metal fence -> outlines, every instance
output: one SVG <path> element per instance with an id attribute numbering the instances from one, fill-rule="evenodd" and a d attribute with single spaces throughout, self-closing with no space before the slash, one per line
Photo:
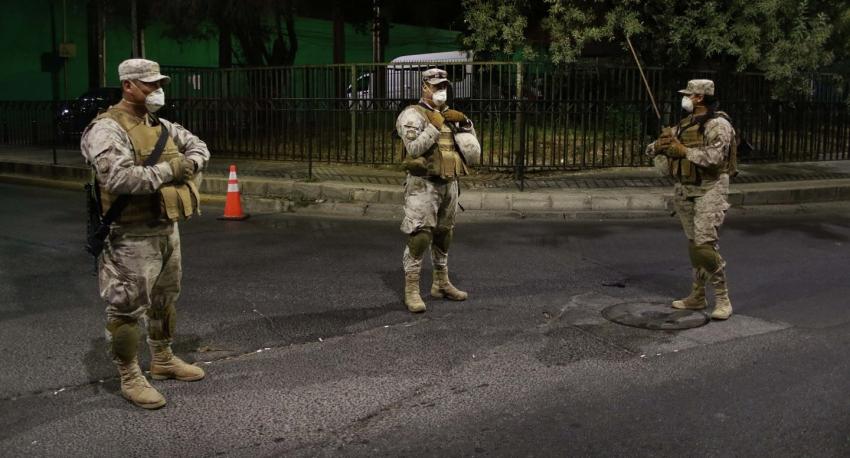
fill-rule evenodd
<path id="1" fill-rule="evenodd" d="M 450 63 L 339 65 L 249 69 L 164 68 L 173 80 L 166 90 L 172 107 L 167 116 L 201 136 L 216 153 L 241 158 L 370 164 L 395 164 L 401 161 L 403 149 L 394 124 L 399 111 L 420 97 L 420 71 L 435 65 L 446 69 L 452 82 L 450 105 L 466 113 L 474 122 L 482 144 L 482 167 L 493 169 L 518 170 L 576 169 L 648 165 L 643 148 L 658 134 L 660 126 L 636 68 L 599 65 L 576 65 L 561 67 L 519 63 Z M 646 77 L 658 100 L 664 126 L 675 122 L 680 115 L 678 90 L 691 78 L 714 78 L 722 109 L 730 114 L 738 131 L 754 148 L 743 161 L 808 161 L 850 158 L 850 118 L 848 82 L 833 75 L 813 75 L 809 94 L 796 100 L 772 100 L 770 86 L 762 74 L 748 73 L 722 74 L 710 71 L 670 71 L 649 67 Z M 52 103 L 0 102 L 3 143 L 49 143 L 52 130 L 38 128 L 49 125 L 54 112 Z"/>

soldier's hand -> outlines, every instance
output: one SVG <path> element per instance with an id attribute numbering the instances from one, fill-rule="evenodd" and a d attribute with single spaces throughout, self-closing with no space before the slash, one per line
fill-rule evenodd
<path id="1" fill-rule="evenodd" d="M 467 117 L 461 112 L 456 110 L 449 109 L 442 113 L 445 120 L 449 122 L 462 122 L 466 121 Z"/>
<path id="2" fill-rule="evenodd" d="M 664 154 L 669 147 L 671 146 L 673 138 L 670 135 L 666 136 L 662 134 L 655 142 L 654 147 L 655 152 Z"/>
<path id="3" fill-rule="evenodd" d="M 666 151 L 666 156 L 673 158 L 682 158 L 686 157 L 687 148 L 676 138 L 672 138 L 670 143 Z"/>
<path id="4" fill-rule="evenodd" d="M 428 118 L 432 125 L 434 125 L 437 129 L 441 129 L 445 121 L 445 119 L 441 113 L 436 111 L 427 111 L 426 114 Z"/>
<path id="5" fill-rule="evenodd" d="M 168 162 L 173 172 L 173 178 L 172 182 L 176 184 L 181 184 L 191 180 L 194 176 L 195 162 L 184 157 L 177 157 L 172 159 Z"/>

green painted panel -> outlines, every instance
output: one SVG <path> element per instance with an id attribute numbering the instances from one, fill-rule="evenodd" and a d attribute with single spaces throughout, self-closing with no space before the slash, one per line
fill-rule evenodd
<path id="1" fill-rule="evenodd" d="M 5 40 L 0 41 L 0 89 L 0 100 L 50 100 L 53 96 L 52 75 L 42 69 L 42 54 L 52 52 L 54 32 L 57 45 L 67 35 L 67 41 L 76 45 L 76 55 L 66 60 L 58 75 L 58 97 L 64 99 L 77 97 L 89 88 L 89 63 L 87 9 L 87 0 L 65 0 L 64 9 L 62 0 L 33 0 L 6 6 L 0 18 L 0 30 L 4 31 Z M 218 66 L 218 38 L 180 42 L 162 36 L 162 25 L 153 24 L 145 28 L 146 57 L 159 61 L 162 65 L 212 67 Z M 389 42 L 386 52 L 386 61 L 401 55 L 456 50 L 458 33 L 447 30 L 393 24 L 390 29 Z M 295 61 L 295 65 L 319 65 L 332 63 L 332 21 L 299 17 L 295 25 L 299 40 L 299 47 Z M 131 39 L 129 19 L 111 19 L 107 23 L 106 38 L 106 85 L 118 86 L 117 65 L 131 55 Z M 356 33 L 352 25 L 346 25 L 346 63 L 371 62 L 371 36 L 367 33 Z"/>

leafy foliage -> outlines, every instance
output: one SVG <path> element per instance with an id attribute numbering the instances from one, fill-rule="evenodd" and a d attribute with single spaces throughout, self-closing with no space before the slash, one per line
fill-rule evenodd
<path id="1" fill-rule="evenodd" d="M 468 31 L 464 40 L 465 45 L 479 52 L 505 58 L 517 57 L 525 59 L 545 58 L 555 64 L 576 62 L 588 45 L 606 42 L 624 43 L 626 35 L 632 39 L 646 63 L 671 68 L 708 68 L 741 71 L 761 71 L 775 84 L 777 95 L 806 92 L 810 74 L 831 64 L 836 59 L 850 58 L 850 2 L 802 0 L 708 0 L 700 2 L 676 0 L 508 0 L 463 0 Z"/>

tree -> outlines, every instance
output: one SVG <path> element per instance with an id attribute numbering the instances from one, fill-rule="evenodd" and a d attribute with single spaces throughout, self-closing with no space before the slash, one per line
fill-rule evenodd
<path id="1" fill-rule="evenodd" d="M 626 35 L 631 37 L 646 63 L 670 68 L 707 67 L 741 71 L 750 70 L 764 72 L 768 80 L 776 83 L 777 94 L 805 91 L 807 75 L 833 62 L 836 55 L 850 56 L 850 7 L 845 2 L 794 0 L 710 0 L 702 2 L 659 0 L 538 0 L 464 0 L 465 18 L 468 29 L 464 42 L 477 51 L 503 56 L 519 53 L 523 59 L 546 59 L 556 64 L 575 62 L 589 44 L 604 42 L 624 43 Z M 835 28 L 827 18 L 843 18 Z"/>
<path id="2" fill-rule="evenodd" d="M 296 0 L 148 0 L 149 14 L 163 22 L 166 35 L 179 41 L 219 36 L 220 59 L 222 66 L 228 66 L 230 57 L 235 57 L 237 61 L 247 66 L 293 65 L 298 48 L 298 41 L 294 24 L 295 15 L 300 2 Z M 237 46 L 232 46 L 235 38 Z"/>

